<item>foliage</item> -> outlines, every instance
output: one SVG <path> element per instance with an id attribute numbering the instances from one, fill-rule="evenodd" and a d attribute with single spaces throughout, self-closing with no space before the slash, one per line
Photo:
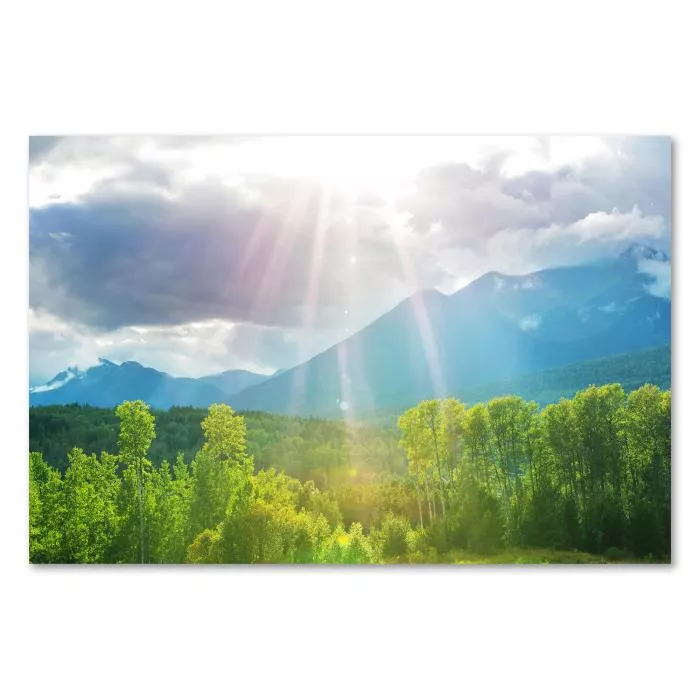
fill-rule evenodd
<path id="1" fill-rule="evenodd" d="M 63 534 L 63 523 L 66 517 L 65 504 L 63 496 L 63 484 L 60 473 L 45 462 L 41 454 L 32 451 L 29 456 L 29 555 L 31 562 L 65 562 Z"/>
<path id="2" fill-rule="evenodd" d="M 254 412 L 236 414 L 245 419 L 247 451 L 258 469 L 273 467 L 304 482 L 313 481 L 325 490 L 358 483 L 375 474 L 401 474 L 406 470 L 395 427 L 383 428 L 345 422 Z M 119 420 L 113 410 L 73 404 L 62 406 L 31 407 L 29 413 L 30 451 L 40 452 L 49 463 L 63 473 L 68 466 L 67 455 L 74 445 L 81 446 L 87 454 L 113 453 L 117 448 Z M 149 452 L 151 462 L 157 465 L 166 460 L 172 464 L 180 453 L 189 464 L 206 441 L 200 425 L 207 415 L 206 409 L 175 407 L 165 411 L 153 411 L 156 435 Z"/>
<path id="3" fill-rule="evenodd" d="M 371 534 L 371 538 L 375 551 L 380 552 L 382 560 L 388 560 L 403 556 L 408 553 L 410 544 L 415 547 L 415 539 L 411 537 L 411 524 L 405 516 L 397 516 L 392 513 L 388 513 L 382 522 L 381 527 L 373 530 Z"/>
<path id="4" fill-rule="evenodd" d="M 88 456 L 80 448 L 74 448 L 69 455 L 70 465 L 64 478 L 63 489 L 65 515 L 62 526 L 65 554 L 68 561 L 84 563 L 92 563 L 101 561 L 107 548 L 117 532 L 119 519 L 115 500 L 119 489 L 119 481 L 116 475 L 117 461 L 115 457 L 104 453 L 100 459 L 93 455 Z"/>
<path id="5" fill-rule="evenodd" d="M 63 473 L 51 466 L 37 450 L 29 454 L 29 555 L 31 562 L 260 563 L 373 564 L 377 563 L 669 561 L 671 553 L 671 393 L 649 384 L 626 394 L 619 384 L 590 387 L 541 410 L 533 403 L 516 396 L 499 397 L 469 407 L 453 398 L 421 402 L 399 417 L 396 453 L 385 448 L 387 433 L 352 425 L 282 419 L 264 414 L 246 417 L 219 403 L 205 413 L 185 413 L 198 418 L 202 437 L 190 459 L 183 451 L 152 466 L 158 419 L 143 402 L 125 402 L 116 409 L 118 454 L 69 449 Z M 274 457 L 293 466 L 294 474 L 267 462 L 256 463 L 255 455 L 272 455 L 283 446 L 292 454 Z M 298 478 L 313 472 L 319 479 Z"/>

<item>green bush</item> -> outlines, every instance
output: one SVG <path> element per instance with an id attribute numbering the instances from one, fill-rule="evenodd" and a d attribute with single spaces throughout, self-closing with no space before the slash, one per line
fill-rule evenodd
<path id="1" fill-rule="evenodd" d="M 381 527 L 372 531 L 371 540 L 374 547 L 381 555 L 383 559 L 390 559 L 404 556 L 408 551 L 408 537 L 411 530 L 409 520 L 402 516 L 397 516 L 392 513 L 388 513 L 384 518 L 382 522 Z"/>

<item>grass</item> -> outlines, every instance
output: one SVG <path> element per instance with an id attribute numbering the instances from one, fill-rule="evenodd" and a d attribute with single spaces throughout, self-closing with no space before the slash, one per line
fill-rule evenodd
<path id="1" fill-rule="evenodd" d="M 562 551 L 547 549 L 508 549 L 488 555 L 473 554 L 458 552 L 454 563 L 463 564 L 603 564 L 612 563 L 612 560 L 608 559 L 601 555 L 596 555 L 584 552 L 572 551 Z"/>
<path id="2" fill-rule="evenodd" d="M 549 549 L 529 549 L 509 548 L 488 554 L 468 552 L 460 550 L 453 550 L 444 555 L 438 555 L 435 551 L 424 554 L 414 554 L 394 560 L 390 563 L 405 563 L 458 564 L 471 565 L 475 564 L 490 565 L 502 564 L 506 565 L 553 564 L 585 564 L 646 563 L 646 561 L 634 558 L 630 555 L 624 556 L 606 556 L 577 551 L 564 551 Z"/>

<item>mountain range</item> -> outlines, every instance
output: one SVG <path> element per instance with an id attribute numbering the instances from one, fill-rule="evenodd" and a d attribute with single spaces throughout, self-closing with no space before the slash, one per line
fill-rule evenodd
<path id="1" fill-rule="evenodd" d="M 583 266 L 549 269 L 518 277 L 490 272 L 448 297 L 436 291 L 418 292 L 359 332 L 303 364 L 260 385 L 243 390 L 231 399 L 235 408 L 308 414 L 359 413 L 412 404 L 431 396 L 456 395 L 473 386 L 506 380 L 516 376 L 603 357 L 634 352 L 645 348 L 671 344 L 670 300 L 650 294 L 652 277 L 639 271 L 641 259 L 665 262 L 660 252 L 637 247 L 615 260 Z"/>
<path id="2" fill-rule="evenodd" d="M 30 388 L 30 406 L 78 403 L 101 407 L 113 407 L 126 400 L 142 399 L 154 408 L 168 408 L 174 405 L 198 407 L 207 407 L 212 404 L 226 402 L 231 395 L 243 389 L 268 380 L 271 376 L 252 373 L 244 370 L 233 370 L 200 378 L 178 378 L 131 360 L 118 365 L 101 357 L 99 364 L 84 371 L 72 368 L 62 371 L 45 385 Z"/>
<path id="3" fill-rule="evenodd" d="M 370 413 L 409 405 L 433 396 L 464 395 L 470 388 L 504 382 L 525 375 L 605 357 L 636 353 L 648 348 L 671 345 L 671 300 L 658 295 L 654 277 L 646 270 L 671 262 L 663 252 L 635 245 L 618 258 L 587 265 L 546 269 L 524 275 L 486 274 L 449 296 L 434 290 L 418 292 L 353 335 L 294 368 L 267 376 L 236 370 L 197 379 L 177 378 L 131 361 L 118 365 L 106 360 L 82 373 L 74 368 L 60 373 L 44 386 L 30 389 L 30 405 L 77 402 L 110 407 L 124 400 L 141 398 L 157 409 L 175 405 L 205 406 L 225 401 L 237 409 L 335 417 Z"/>

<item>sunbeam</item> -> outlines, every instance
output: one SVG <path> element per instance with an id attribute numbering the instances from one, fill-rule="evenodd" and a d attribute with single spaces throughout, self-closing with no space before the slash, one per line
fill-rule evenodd
<path id="1" fill-rule="evenodd" d="M 319 205 L 317 209 L 313 237 L 313 243 L 310 266 L 307 284 L 306 301 L 303 313 L 303 324 L 304 332 L 300 354 L 305 358 L 309 352 L 309 347 L 305 340 L 311 337 L 315 327 L 318 307 L 320 282 L 324 259 L 324 254 L 327 234 L 330 223 L 329 215 L 330 205 L 330 196 L 326 188 L 321 188 Z M 296 413 L 302 401 L 302 393 L 306 391 L 306 385 L 308 366 L 302 365 L 301 371 L 294 375 L 289 408 L 291 413 Z"/>
<path id="2" fill-rule="evenodd" d="M 410 301 L 421 339 L 422 347 L 427 363 L 434 396 L 443 398 L 446 394 L 445 382 L 436 343 L 429 316 L 425 306 L 425 301 L 422 293 L 418 292 L 410 296 Z M 410 288 L 414 289 L 418 287 L 417 277 L 411 261 L 401 244 L 394 239 L 395 248 L 404 277 Z"/>

